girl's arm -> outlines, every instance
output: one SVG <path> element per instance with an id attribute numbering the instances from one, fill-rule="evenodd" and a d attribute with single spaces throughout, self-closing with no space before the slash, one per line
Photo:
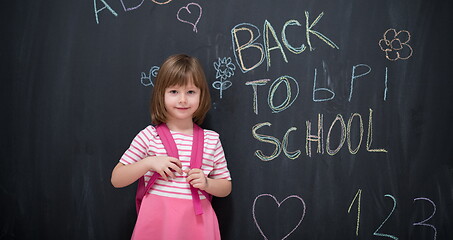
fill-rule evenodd
<path id="1" fill-rule="evenodd" d="M 212 195 L 218 197 L 226 197 L 231 193 L 232 187 L 231 181 L 226 179 L 213 179 L 205 176 L 202 170 L 198 169 L 192 169 L 184 171 L 188 174 L 187 181 L 194 187 L 203 190 Z"/>
<path id="2" fill-rule="evenodd" d="M 206 178 L 207 182 L 207 186 L 205 190 L 205 191 L 214 196 L 219 197 L 224 197 L 228 196 L 231 192 L 232 188 L 232 184 L 230 180 L 222 179 L 216 179 Z"/>
<path id="3" fill-rule="evenodd" d="M 146 157 L 139 161 L 131 164 L 125 165 L 119 162 L 115 167 L 112 172 L 111 182 L 114 187 L 118 188 L 125 187 L 133 183 L 142 176 L 148 171 L 151 170 L 155 171 L 161 175 L 163 179 L 167 181 L 169 177 L 176 178 L 172 170 L 182 174 L 181 165 L 179 159 L 171 157 L 165 156 L 154 156 L 150 157 Z"/>

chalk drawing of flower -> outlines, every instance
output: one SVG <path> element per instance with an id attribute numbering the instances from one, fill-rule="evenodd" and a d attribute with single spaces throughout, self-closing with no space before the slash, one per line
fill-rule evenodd
<path id="1" fill-rule="evenodd" d="M 399 59 L 405 60 L 411 57 L 413 53 L 413 48 L 407 43 L 410 41 L 411 37 L 409 32 L 405 30 L 402 30 L 398 32 L 394 29 L 388 29 L 384 34 L 382 39 L 380 39 L 379 44 L 381 50 L 385 52 L 387 60 L 395 61 Z"/>
<path id="2" fill-rule="evenodd" d="M 230 57 L 226 58 L 225 56 L 223 59 L 219 58 L 217 62 L 214 62 L 214 67 L 216 70 L 216 79 L 227 80 L 225 79 L 229 78 L 234 75 L 234 72 L 236 68 L 232 61 Z"/>
<path id="3" fill-rule="evenodd" d="M 213 64 L 216 71 L 216 79 L 220 79 L 219 81 L 215 81 L 212 85 L 214 88 L 220 91 L 220 98 L 222 98 L 222 92 L 230 87 L 231 87 L 232 83 L 231 81 L 225 80 L 227 79 L 234 75 L 234 72 L 236 68 L 232 61 L 230 57 L 226 58 L 226 57 L 223 58 L 218 58 L 218 61 Z"/>

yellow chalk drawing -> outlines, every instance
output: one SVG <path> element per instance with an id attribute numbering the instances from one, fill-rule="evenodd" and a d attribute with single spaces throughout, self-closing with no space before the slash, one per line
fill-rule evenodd
<path id="1" fill-rule="evenodd" d="M 281 53 L 284 61 L 288 64 L 288 60 L 283 46 L 285 46 L 291 53 L 298 54 L 304 52 L 307 47 L 303 43 L 298 47 L 293 46 L 288 42 L 287 33 L 288 26 L 294 26 L 299 28 L 293 28 L 295 36 L 303 30 L 305 34 L 301 36 L 306 38 L 307 45 L 309 46 L 310 51 L 316 50 L 315 49 L 310 40 L 311 35 L 315 36 L 332 48 L 339 49 L 339 47 L 330 39 L 320 32 L 314 29 L 324 14 L 323 12 L 318 15 L 314 21 L 310 24 L 309 19 L 309 12 L 305 10 L 305 27 L 298 20 L 292 19 L 285 22 L 281 32 L 281 40 L 279 40 L 278 35 L 274 28 L 268 20 L 264 20 L 263 33 L 263 43 L 256 42 L 261 37 L 260 30 L 256 26 L 250 23 L 241 23 L 233 27 L 231 31 L 232 43 L 233 48 L 232 49 L 236 59 L 236 61 L 242 72 L 245 73 L 256 68 L 262 64 L 265 58 L 267 58 L 266 64 L 268 72 L 271 65 L 271 59 L 270 52 L 274 50 L 279 50 Z M 253 61 L 259 55 L 255 55 L 257 50 L 260 54 L 260 59 L 256 64 L 251 67 L 246 67 L 244 63 L 244 57 Z M 250 38 L 247 43 L 241 45 L 240 42 L 247 40 L 248 34 Z M 269 45 L 272 40 L 274 42 L 272 46 Z M 248 50 L 246 54 L 242 52 Z M 237 36 L 241 34 L 241 38 Z"/>
<path id="2" fill-rule="evenodd" d="M 317 135 L 311 135 L 311 123 L 310 121 L 306 121 L 306 130 L 307 128 L 306 135 L 306 153 L 310 158 L 311 156 L 311 142 L 317 142 L 317 153 L 321 153 L 324 154 L 323 135 L 323 114 L 318 114 L 318 131 Z"/>
<path id="3" fill-rule="evenodd" d="M 370 107 L 369 112 L 369 121 L 368 128 L 367 143 L 366 147 L 367 151 L 372 152 L 383 152 L 387 153 L 387 150 L 385 149 L 371 149 L 371 145 L 373 137 L 372 117 L 373 110 Z"/>
<path id="4" fill-rule="evenodd" d="M 260 33 L 259 29 L 255 26 L 251 24 L 246 23 L 242 23 L 235 26 L 231 31 L 232 36 L 234 53 L 236 60 L 240 66 L 242 72 L 245 73 L 259 66 L 263 62 L 265 57 L 263 47 L 261 43 L 254 43 L 260 37 Z M 253 66 L 248 68 L 244 65 L 244 61 L 242 51 L 249 48 L 255 48 L 259 50 L 261 55 L 260 56 L 260 61 Z M 250 34 L 250 38 L 248 42 L 240 46 L 239 40 L 237 34 L 241 31 L 246 31 Z M 257 33 L 257 37 L 254 36 L 254 31 L 250 28 L 253 28 Z"/>
<path id="5" fill-rule="evenodd" d="M 358 113 L 353 113 L 349 118 L 347 125 L 341 114 L 338 114 L 331 124 L 326 137 L 326 144 L 325 151 L 330 155 L 334 155 L 338 153 L 341 149 L 346 141 L 347 140 L 348 145 L 348 149 L 351 154 L 357 154 L 362 144 L 364 132 L 364 125 L 362 116 Z M 312 124 L 310 121 L 306 121 L 306 140 L 305 147 L 306 155 L 310 157 L 312 156 L 311 143 L 313 142 L 317 142 L 317 153 L 321 153 L 324 154 L 323 133 L 323 114 L 318 114 L 318 128 L 317 135 L 312 133 Z M 380 149 L 371 149 L 371 145 L 373 141 L 373 120 L 372 122 L 373 114 L 372 116 L 373 110 L 369 108 L 369 115 L 367 140 L 366 149 L 369 152 L 380 152 L 387 153 L 387 150 L 382 148 Z M 340 137 L 338 147 L 334 149 L 330 149 L 331 141 L 331 132 L 337 121 L 341 122 L 340 123 Z M 351 141 L 351 130 L 353 121 L 357 116 L 359 123 L 359 139 L 356 147 L 353 149 Z"/>
<path id="6" fill-rule="evenodd" d="M 268 122 L 263 122 L 265 123 L 260 123 L 253 126 L 252 130 L 252 134 L 254 138 L 258 140 L 258 141 L 265 142 L 275 145 L 275 148 L 272 154 L 269 156 L 264 155 L 262 151 L 261 150 L 257 150 L 256 149 L 255 154 L 260 160 L 265 161 L 270 161 L 274 159 L 280 154 L 282 150 L 280 141 L 276 138 L 272 136 L 262 134 L 258 134 L 256 131 L 260 128 L 264 126 L 271 126 L 272 124 Z"/>
<path id="7" fill-rule="evenodd" d="M 150 0 L 153 2 L 157 4 L 162 5 L 170 3 L 172 1 L 174 0 L 168 0 L 164 2 L 159 2 L 155 0 Z"/>
<path id="8" fill-rule="evenodd" d="M 291 131 L 294 131 L 298 129 L 295 127 L 291 127 L 291 128 L 287 130 L 282 141 L 282 146 L 284 154 L 290 159 L 294 160 L 300 156 L 301 152 L 302 151 L 298 150 L 291 152 L 287 150 L 288 142 L 288 136 Z"/>
<path id="9" fill-rule="evenodd" d="M 348 147 L 351 154 L 356 154 L 360 148 L 362 141 L 364 130 L 363 125 L 363 121 L 361 115 L 357 113 L 353 113 L 349 119 L 348 124 L 347 130 L 348 128 L 347 135 Z M 352 122 L 355 116 L 356 116 L 359 118 L 360 128 L 360 140 L 356 149 L 352 150 L 351 143 L 351 128 Z"/>
<path id="10" fill-rule="evenodd" d="M 309 23 L 309 12 L 307 11 L 305 11 L 306 23 L 306 34 L 307 42 L 310 48 L 310 51 L 314 50 L 314 49 L 311 44 L 309 35 L 310 33 L 313 34 L 323 41 L 331 47 L 334 48 L 339 49 L 339 47 L 331 40 L 319 32 L 311 29 L 319 22 L 319 21 L 324 14 L 322 11 L 310 26 Z"/>
<path id="11" fill-rule="evenodd" d="M 253 106 L 254 112 L 257 116 L 258 114 L 258 108 L 257 91 L 257 86 L 261 86 L 266 85 L 269 80 L 270 82 L 270 79 L 260 79 L 262 80 L 249 81 L 244 84 L 249 85 L 251 85 L 253 89 L 254 94 L 253 101 Z"/>
<path id="12" fill-rule="evenodd" d="M 264 25 L 264 30 L 263 35 L 264 41 L 265 53 L 267 57 L 267 70 L 269 70 L 270 65 L 271 67 L 271 62 L 270 51 L 279 49 L 283 57 L 285 62 L 288 62 L 286 55 L 281 44 L 278 39 L 277 35 L 274 29 L 270 23 L 266 19 Z M 276 44 L 276 46 L 272 47 L 270 47 L 269 38 L 269 32 L 270 32 Z"/>
<path id="13" fill-rule="evenodd" d="M 358 198 L 357 203 L 357 215 L 356 232 L 356 236 L 358 236 L 360 223 L 360 219 L 361 205 L 361 199 L 362 189 L 359 189 L 356 194 L 350 205 L 348 209 L 348 213 L 350 213 L 352 207 L 357 198 Z"/>
<path id="14" fill-rule="evenodd" d="M 401 59 L 402 60 L 406 60 L 412 56 L 413 52 L 412 47 L 407 43 L 410 41 L 411 37 L 410 33 L 406 30 L 402 30 L 397 33 L 395 29 L 391 28 L 386 31 L 383 36 L 383 39 L 380 39 L 379 44 L 381 50 L 385 52 L 387 60 L 394 61 Z"/>
<path id="15" fill-rule="evenodd" d="M 338 114 L 335 119 L 332 123 L 329 129 L 327 137 L 326 146 L 326 150 L 329 155 L 335 155 L 342 147 L 346 139 L 346 133 L 345 135 L 346 130 L 346 127 L 345 122 L 341 114 Z M 335 150 L 331 150 L 330 147 L 330 135 L 333 127 L 337 121 L 340 121 L 341 127 L 341 138 L 340 142 L 338 146 Z"/>

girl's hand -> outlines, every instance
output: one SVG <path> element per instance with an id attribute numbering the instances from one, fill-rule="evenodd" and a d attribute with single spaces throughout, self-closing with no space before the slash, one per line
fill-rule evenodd
<path id="1" fill-rule="evenodd" d="M 186 180 L 189 183 L 195 188 L 197 188 L 201 190 L 206 190 L 208 186 L 208 179 L 204 173 L 201 169 L 188 169 L 183 171 L 186 173 L 187 173 L 188 176 Z"/>
<path id="2" fill-rule="evenodd" d="M 176 177 L 174 173 L 175 172 L 179 172 L 177 173 L 182 174 L 182 165 L 179 159 L 167 156 L 154 156 L 152 157 L 148 157 L 147 161 L 148 159 L 150 169 L 156 172 L 166 181 L 168 181 L 168 177 L 172 178 Z"/>

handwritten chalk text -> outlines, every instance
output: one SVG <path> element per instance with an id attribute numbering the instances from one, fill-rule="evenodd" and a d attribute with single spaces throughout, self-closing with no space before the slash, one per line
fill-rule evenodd
<path id="1" fill-rule="evenodd" d="M 273 82 L 269 88 L 267 99 L 268 104 L 273 113 L 279 113 L 289 108 L 296 100 L 299 95 L 300 90 L 298 81 L 294 78 L 290 76 L 282 76 L 273 81 Z M 317 84 L 317 80 L 318 76 L 317 71 L 315 67 L 314 72 L 313 82 L 312 101 L 317 102 L 332 101 L 335 97 L 335 90 L 323 87 L 319 87 Z M 350 103 L 353 97 L 354 85 L 359 79 L 363 78 L 371 72 L 371 67 L 365 64 L 359 64 L 352 67 L 352 72 L 350 80 L 350 87 L 348 100 Z M 265 86 L 271 79 L 260 79 L 262 80 L 249 81 L 244 84 L 253 87 L 253 112 L 258 115 L 258 86 Z M 283 102 L 279 104 L 275 104 L 274 97 L 275 93 L 280 86 L 284 86 L 286 95 Z M 384 80 L 384 89 L 383 100 L 387 101 L 388 83 L 388 71 L 386 67 L 383 76 Z"/>
<path id="2" fill-rule="evenodd" d="M 341 114 L 338 114 L 332 122 L 328 130 L 326 138 L 324 135 L 324 118 L 323 114 L 318 114 L 317 134 L 312 134 L 312 125 L 310 121 L 306 121 L 305 152 L 307 156 L 312 157 L 312 144 L 315 143 L 317 147 L 316 152 L 320 154 L 326 153 L 332 156 L 337 154 L 343 147 L 347 140 L 348 149 L 351 154 L 356 154 L 359 150 L 363 141 L 364 129 L 362 116 L 358 113 L 354 113 L 350 116 L 347 124 Z M 297 127 L 290 127 L 284 134 L 282 141 L 273 136 L 259 133 L 257 132 L 266 126 L 269 127 L 272 125 L 270 122 L 258 123 L 252 127 L 252 136 L 260 142 L 268 143 L 274 145 L 274 149 L 271 155 L 265 155 L 262 150 L 256 150 L 254 155 L 263 161 L 270 161 L 278 157 L 283 152 L 290 159 L 296 159 L 302 154 L 301 150 L 291 151 L 288 150 L 288 138 L 290 133 L 297 130 Z M 366 143 L 366 151 L 376 153 L 387 153 L 387 150 L 383 148 L 372 148 L 373 136 L 373 110 L 369 108 L 369 113 Z M 353 126 L 353 122 L 358 122 L 359 133 L 358 142 L 354 147 L 351 141 L 351 129 Z M 338 145 L 335 147 L 331 145 L 332 131 L 338 125 L 340 129 L 340 137 Z"/>
<path id="3" fill-rule="evenodd" d="M 287 29 L 291 26 L 301 27 L 303 25 L 297 20 L 292 19 L 287 21 L 282 28 L 280 41 L 274 28 L 271 23 L 267 20 L 264 21 L 263 32 L 263 44 L 257 42 L 261 35 L 259 28 L 250 23 L 241 23 L 237 25 L 231 30 L 231 34 L 233 47 L 233 52 L 237 63 L 242 72 L 245 73 L 254 69 L 261 65 L 266 58 L 267 70 L 271 67 L 271 51 L 276 50 L 280 52 L 284 61 L 288 64 L 288 61 L 283 46 L 292 53 L 299 54 L 306 50 L 306 46 L 303 44 L 298 47 L 293 46 L 286 37 Z M 310 36 L 313 35 L 317 37 L 329 46 L 335 49 L 340 49 L 334 42 L 318 31 L 314 30 L 315 25 L 319 22 L 324 13 L 319 14 L 317 18 L 310 24 L 309 19 L 309 12 L 305 10 L 305 27 L 304 36 L 311 52 L 315 49 L 311 43 Z M 256 62 L 250 63 L 246 61 L 245 55 L 257 54 L 258 53 L 259 57 L 252 60 Z M 274 44 L 271 46 L 271 40 Z M 242 53 L 247 51 L 247 54 Z M 249 37 L 244 37 L 245 35 Z M 253 59 L 249 57 L 248 59 Z"/>

